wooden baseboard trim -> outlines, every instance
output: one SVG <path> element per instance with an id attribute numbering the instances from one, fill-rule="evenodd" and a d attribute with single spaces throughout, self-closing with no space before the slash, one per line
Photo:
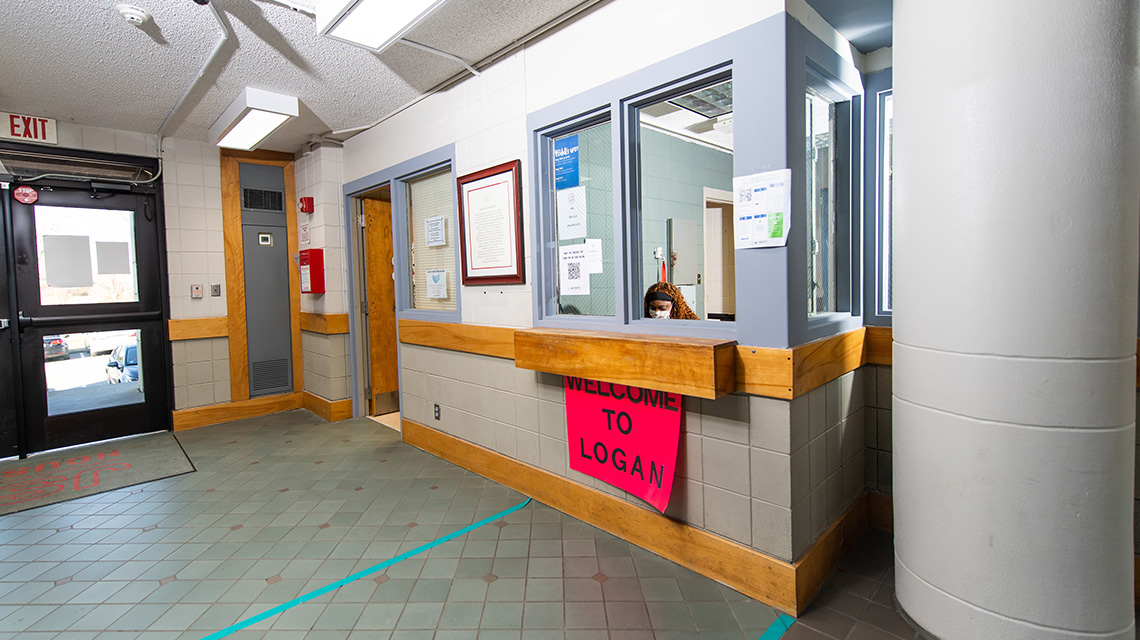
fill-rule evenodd
<path id="1" fill-rule="evenodd" d="M 816 592 L 842 556 L 857 540 L 867 523 L 866 496 L 862 497 L 813 544 L 798 562 L 790 564 L 697 528 L 676 521 L 562 477 L 409 420 L 402 420 L 402 437 L 405 442 L 518 491 L 560 511 L 591 524 L 792 615 L 804 612 L 810 596 Z"/>
<path id="2" fill-rule="evenodd" d="M 210 318 L 182 319 L 174 319 L 168 320 L 168 332 L 171 341 L 227 337 L 229 333 L 228 323 L 229 319 L 225 317 L 212 317 Z"/>
<path id="3" fill-rule="evenodd" d="M 303 394 L 303 407 L 330 422 L 340 421 L 353 417 L 352 399 L 329 400 L 305 390 Z"/>
<path id="4" fill-rule="evenodd" d="M 174 430 L 178 431 L 216 424 L 244 418 L 254 417 L 289 410 L 302 408 L 302 393 L 288 393 L 282 394 L 174 411 L 173 416 Z"/>
<path id="5" fill-rule="evenodd" d="M 869 504 L 869 526 L 873 529 L 893 534 L 893 499 L 891 495 L 884 494 L 876 492 L 868 492 Z"/>
<path id="6" fill-rule="evenodd" d="M 349 318 L 347 314 L 319 314 L 315 313 L 301 312 L 300 317 L 300 330 L 309 332 L 328 335 L 349 334 Z"/>
<path id="7" fill-rule="evenodd" d="M 793 566 L 795 578 L 795 594 L 798 610 L 796 615 L 803 612 L 812 598 L 819 590 L 843 558 L 855 545 L 868 529 L 868 495 L 863 494 L 834 522 L 830 525 Z"/>

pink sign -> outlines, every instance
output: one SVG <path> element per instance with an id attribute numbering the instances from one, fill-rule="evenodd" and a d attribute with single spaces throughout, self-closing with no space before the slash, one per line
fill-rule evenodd
<path id="1" fill-rule="evenodd" d="M 662 512 L 668 505 L 674 476 L 683 410 L 681 394 L 564 376 L 570 468 L 599 479 L 645 500 Z"/>

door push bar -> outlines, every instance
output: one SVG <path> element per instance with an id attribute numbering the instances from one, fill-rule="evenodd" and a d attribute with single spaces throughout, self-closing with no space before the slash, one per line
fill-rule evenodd
<path id="1" fill-rule="evenodd" d="M 22 331 L 30 327 L 41 327 L 46 328 L 59 327 L 83 323 L 103 323 L 133 321 L 137 322 L 162 320 L 162 311 L 153 311 L 151 312 L 136 312 L 132 313 L 59 316 L 25 317 L 21 311 L 17 320 L 18 328 Z M 9 320 L 3 320 L 0 329 L 6 328 Z"/>

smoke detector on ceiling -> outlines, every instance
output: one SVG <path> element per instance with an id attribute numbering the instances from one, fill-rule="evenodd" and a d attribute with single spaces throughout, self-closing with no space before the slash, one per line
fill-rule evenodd
<path id="1" fill-rule="evenodd" d="M 119 4 L 114 7 L 122 17 L 135 26 L 141 26 L 152 18 L 148 11 L 140 7 L 128 4 Z"/>

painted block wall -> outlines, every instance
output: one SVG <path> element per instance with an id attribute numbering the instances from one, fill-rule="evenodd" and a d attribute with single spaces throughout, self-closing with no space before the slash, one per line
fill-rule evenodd
<path id="1" fill-rule="evenodd" d="M 301 312 L 330 315 L 348 313 L 347 275 L 345 227 L 347 223 L 341 194 L 343 153 L 340 147 L 324 144 L 298 155 L 295 164 L 297 198 L 313 197 L 315 210 L 311 215 L 297 210 L 299 249 L 320 248 L 324 250 L 325 272 L 325 294 L 301 294 Z M 304 377 L 304 390 L 329 400 L 349 398 L 348 339 L 346 335 L 326 335 L 302 331 L 302 353 Z M 302 225 L 308 225 L 308 242 L 304 237 Z"/>
<path id="2" fill-rule="evenodd" d="M 227 338 L 211 338 L 205 339 L 178 341 L 172 343 L 173 369 L 175 388 L 174 409 L 192 408 L 227 402 L 231 399 L 231 388 L 229 362 L 229 344 Z"/>
<path id="3" fill-rule="evenodd" d="M 314 210 L 312 214 L 302 213 L 298 204 L 297 218 L 300 249 L 319 248 L 324 250 L 325 272 L 325 294 L 301 294 L 301 311 L 320 314 L 342 314 L 348 312 L 347 279 L 347 267 L 345 257 L 345 218 L 341 194 L 342 176 L 342 149 L 332 145 L 322 145 L 297 156 L 294 167 L 297 198 L 314 197 Z M 305 242 L 301 232 L 301 225 L 309 226 L 309 241 Z"/>
<path id="4" fill-rule="evenodd" d="M 172 320 L 228 316 L 221 200 L 220 154 L 217 147 L 202 142 L 168 138 L 163 143 L 163 162 L 169 291 Z M 228 341 L 225 337 L 172 343 L 175 389 L 174 408 L 178 410 L 227 402 L 231 400 Z M 203 284 L 204 297 L 194 300 L 190 295 L 191 284 Z M 213 284 L 221 285 L 221 297 L 210 296 Z"/>
<path id="5" fill-rule="evenodd" d="M 865 415 L 862 376 L 856 371 L 792 402 L 734 394 L 714 401 L 685 397 L 685 419 L 668 516 L 784 560 L 794 560 L 863 490 L 863 427 Z M 652 508 L 626 492 L 568 468 L 569 450 L 566 434 L 564 394 L 561 377 L 517 368 L 511 360 L 405 344 L 400 347 L 401 377 L 401 416 L 646 508 Z M 434 420 L 434 404 L 441 405 L 441 419 Z"/>
<path id="6" fill-rule="evenodd" d="M 341 400 L 349 397 L 348 350 L 349 338 L 347 334 L 327 335 L 303 331 L 301 336 L 304 379 L 304 390 L 329 400 Z"/>
<path id="7" fill-rule="evenodd" d="M 866 421 L 865 430 L 865 486 L 870 490 L 886 494 L 893 494 L 892 472 L 892 367 L 880 365 L 866 365 L 859 370 L 863 372 L 865 384 Z"/>

